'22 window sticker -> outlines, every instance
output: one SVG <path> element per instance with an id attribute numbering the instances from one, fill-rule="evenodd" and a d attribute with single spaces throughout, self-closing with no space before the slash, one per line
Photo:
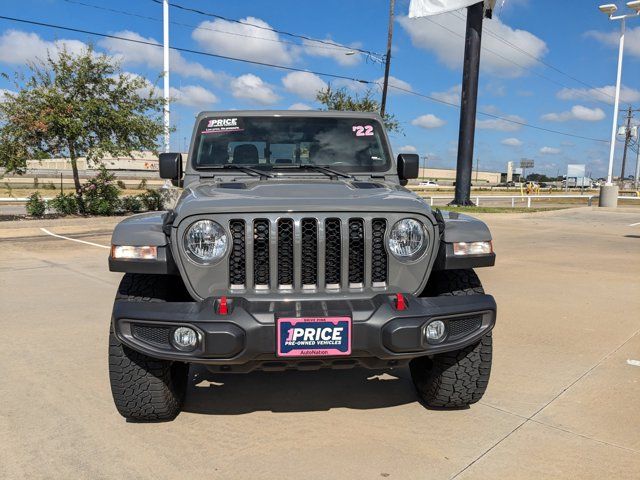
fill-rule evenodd
<path id="1" fill-rule="evenodd" d="M 352 125 L 352 130 L 357 137 L 368 136 L 374 136 L 374 130 L 372 125 L 354 125 L 353 127 Z"/>

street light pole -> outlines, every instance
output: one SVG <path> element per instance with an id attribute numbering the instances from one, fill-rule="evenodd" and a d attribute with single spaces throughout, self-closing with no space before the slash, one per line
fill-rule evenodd
<path id="1" fill-rule="evenodd" d="M 616 84 L 614 102 L 614 110 L 612 124 L 612 128 L 609 160 L 607 181 L 606 185 L 611 186 L 613 183 L 613 167 L 617 130 L 619 107 L 619 101 L 621 84 L 622 66 L 624 49 L 625 29 L 625 21 L 624 17 L 621 21 L 621 30 L 619 42 L 619 48 Z"/>
<path id="2" fill-rule="evenodd" d="M 618 201 L 618 186 L 613 184 L 613 167 L 617 129 L 621 83 L 626 21 L 627 18 L 637 17 L 640 13 L 640 0 L 627 1 L 627 7 L 635 11 L 635 13 L 623 15 L 614 16 L 618 8 L 615 4 L 600 5 L 599 9 L 602 13 L 606 14 L 610 20 L 621 20 L 621 25 L 618 58 L 616 86 L 614 101 L 614 110 L 613 114 L 608 171 L 607 180 L 606 184 L 600 188 L 599 207 L 617 207 Z"/>
<path id="3" fill-rule="evenodd" d="M 170 147 L 170 111 L 169 102 L 170 94 L 169 71 L 169 4 L 168 0 L 163 0 L 163 42 L 164 64 L 163 74 L 164 80 L 164 89 L 163 93 L 164 101 L 163 113 L 164 127 L 164 151 L 169 153 Z"/>
<path id="4" fill-rule="evenodd" d="M 393 32 L 395 5 L 395 0 L 390 0 L 389 20 L 388 31 L 387 47 L 385 59 L 385 68 L 382 92 L 380 114 L 383 118 L 385 114 L 390 67 L 391 57 L 391 52 Z"/>

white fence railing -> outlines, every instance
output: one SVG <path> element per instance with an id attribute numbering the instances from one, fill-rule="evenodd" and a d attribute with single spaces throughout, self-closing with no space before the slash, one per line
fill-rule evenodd
<path id="1" fill-rule="evenodd" d="M 470 197 L 474 201 L 476 206 L 481 206 L 481 200 L 488 200 L 511 199 L 511 208 L 515 208 L 517 200 L 524 202 L 526 199 L 527 208 L 531 208 L 532 200 L 541 199 L 554 199 L 558 200 L 567 199 L 581 199 L 586 200 L 588 206 L 591 206 L 594 198 L 598 199 L 598 195 L 474 195 Z M 451 195 L 449 196 L 425 196 L 424 198 L 428 199 L 431 206 L 433 206 L 435 200 L 451 200 L 455 197 Z M 623 196 L 619 196 L 618 200 L 636 200 L 640 201 L 640 197 Z"/>

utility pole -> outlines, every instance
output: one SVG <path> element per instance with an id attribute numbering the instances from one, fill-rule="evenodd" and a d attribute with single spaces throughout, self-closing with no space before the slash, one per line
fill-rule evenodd
<path id="1" fill-rule="evenodd" d="M 625 177 L 625 170 L 626 166 L 627 152 L 629 144 L 631 137 L 631 126 L 632 112 L 632 108 L 630 105 L 627 110 L 627 115 L 625 131 L 625 141 L 621 168 L 620 181 L 621 185 L 623 184 Z"/>
<path id="2" fill-rule="evenodd" d="M 637 139 L 636 142 L 636 166 L 634 180 L 634 187 L 637 191 L 639 187 L 639 180 L 638 178 L 640 174 L 640 142 L 639 144 Z"/>
<path id="3" fill-rule="evenodd" d="M 388 34 L 386 54 L 385 59 L 385 68 L 382 92 L 380 114 L 383 118 L 385 114 L 388 85 L 391 57 L 391 52 L 393 32 L 395 5 L 395 0 L 390 0 Z"/>
<path id="4" fill-rule="evenodd" d="M 168 0 L 163 0 L 163 42 L 164 64 L 163 74 L 164 80 L 164 93 L 163 91 L 164 103 L 163 113 L 164 121 L 164 151 L 169 153 L 170 147 L 170 111 L 169 102 L 170 94 L 169 71 L 169 4 Z"/>
<path id="5" fill-rule="evenodd" d="M 460 123 L 456 173 L 455 196 L 451 204 L 461 206 L 473 205 L 470 199 L 471 176 L 473 165 L 473 156 L 479 74 L 482 28 L 484 13 L 484 1 L 467 7 L 465 46 L 461 102 Z"/>

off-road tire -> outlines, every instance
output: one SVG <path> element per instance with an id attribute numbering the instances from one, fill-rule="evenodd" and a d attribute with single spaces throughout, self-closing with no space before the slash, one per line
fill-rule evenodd
<path id="1" fill-rule="evenodd" d="M 481 399 L 488 385 L 492 360 L 492 340 L 491 333 L 487 333 L 476 343 L 460 350 L 413 359 L 410 363 L 411 375 L 419 395 L 424 403 L 429 407 L 442 408 L 461 408 L 477 402 Z M 473 270 L 451 270 L 434 272 L 424 293 L 425 296 L 459 296 L 485 294 L 481 283 Z"/>
<path id="2" fill-rule="evenodd" d="M 157 359 L 135 351 L 120 343 L 111 327 L 109 338 L 109 374 L 112 394 L 118 412 L 128 420 L 147 422 L 173 420 L 182 408 L 188 380 L 188 364 Z M 132 274 L 125 274 L 118 289 L 116 299 L 140 302 L 164 302 L 180 288 L 175 282 L 180 280 L 167 276 Z"/>

